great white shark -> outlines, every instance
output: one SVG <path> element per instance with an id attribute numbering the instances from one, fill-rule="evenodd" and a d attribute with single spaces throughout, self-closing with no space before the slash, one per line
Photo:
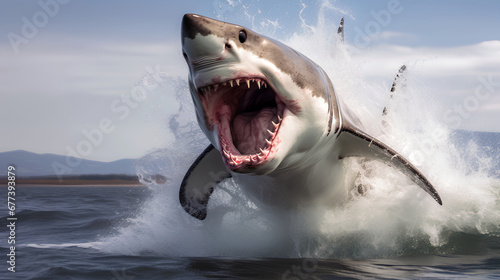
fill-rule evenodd
<path id="1" fill-rule="evenodd" d="M 182 50 L 189 69 L 189 86 L 199 126 L 211 143 L 189 168 L 181 184 L 179 195 L 180 202 L 187 213 L 201 220 L 206 219 L 208 202 L 214 189 L 222 180 L 233 177 L 243 185 L 244 191 L 268 205 L 287 208 L 319 204 L 336 205 L 346 200 L 345 175 L 341 160 L 350 157 L 360 157 L 378 160 L 392 166 L 405 174 L 442 205 L 441 198 L 431 183 L 415 166 L 389 146 L 367 133 L 363 125 L 350 109 L 339 99 L 328 76 L 322 68 L 305 56 L 282 43 L 256 33 L 244 27 L 193 14 L 185 14 L 182 21 Z"/>

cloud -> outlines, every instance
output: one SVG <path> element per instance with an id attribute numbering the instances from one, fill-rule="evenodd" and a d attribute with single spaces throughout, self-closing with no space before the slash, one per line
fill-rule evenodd
<path id="1" fill-rule="evenodd" d="M 147 66 L 161 65 L 164 71 L 174 72 L 184 65 L 178 42 L 149 43 L 141 42 L 86 41 L 83 37 L 79 39 L 57 37 L 52 40 L 48 39 L 41 42 L 34 42 L 19 53 L 10 55 L 4 57 L 0 69 L 5 75 L 1 76 L 0 90 L 5 94 L 31 94 L 35 93 L 51 95 L 79 93 L 96 94 L 109 94 L 118 95 L 128 90 L 133 86 L 133 82 L 143 75 Z M 1 44 L 0 49 L 2 53 L 12 53 L 8 46 Z"/>
<path id="2" fill-rule="evenodd" d="M 482 111 L 487 112 L 497 113 L 500 112 L 500 98 L 496 98 L 496 102 L 494 103 L 489 103 L 485 105 L 482 107 Z M 499 94 L 500 96 L 500 93 Z"/>
<path id="3" fill-rule="evenodd" d="M 470 101 L 469 99 L 474 97 L 478 88 L 485 94 L 489 92 L 487 100 L 480 100 L 470 119 L 465 121 L 462 128 L 469 129 L 491 131 L 500 131 L 497 121 L 500 117 L 500 41 L 487 41 L 476 44 L 456 47 L 416 47 L 382 44 L 376 45 L 370 49 L 354 52 L 353 57 L 359 61 L 363 61 L 363 72 L 367 79 L 374 83 L 382 83 L 389 88 L 397 70 L 401 65 L 405 64 L 411 68 L 412 76 L 428 83 L 428 88 L 438 101 L 442 103 L 444 108 L 451 108 L 456 105 L 460 105 Z M 490 115 L 497 115 L 493 120 Z"/>
<path id="4" fill-rule="evenodd" d="M 89 159 L 110 160 L 126 157 L 138 157 L 155 147 L 160 147 L 165 141 L 165 135 L 159 135 L 164 129 L 164 120 L 159 113 L 158 118 L 145 123 L 147 116 L 151 114 L 151 102 L 160 106 L 167 112 L 171 110 L 167 100 L 157 94 L 132 113 L 124 120 L 117 119 L 111 108 L 112 102 L 125 94 L 130 94 L 135 85 L 140 83 L 149 70 L 173 73 L 187 73 L 180 48 L 180 43 L 176 40 L 161 43 L 136 41 L 123 42 L 98 40 L 57 36 L 51 37 L 45 34 L 43 40 L 35 40 L 15 55 L 7 44 L 0 45 L 0 52 L 7 55 L 3 56 L 0 66 L 0 91 L 3 99 L 0 104 L 1 118 L 13 120 L 0 123 L 1 131 L 15 131 L 16 139 L 2 143 L 2 150 L 24 149 L 36 152 L 66 154 L 67 146 L 73 147 L 84 138 L 81 131 L 97 128 L 102 118 L 112 118 L 117 129 L 106 137 L 105 141 L 89 155 Z"/>
<path id="5" fill-rule="evenodd" d="M 359 52 L 356 55 L 361 58 L 370 58 L 367 67 L 371 68 L 371 73 L 375 75 L 381 71 L 392 69 L 396 66 L 409 62 L 419 62 L 423 64 L 428 75 L 437 76 L 464 75 L 475 75 L 488 74 L 499 75 L 500 73 L 500 41 L 490 41 L 472 45 L 448 48 L 438 47 L 414 47 L 382 44 L 384 45 L 378 45 L 370 49 Z"/>
<path id="6" fill-rule="evenodd" d="M 410 42 L 415 42 L 418 38 L 419 37 L 414 34 L 406 33 L 402 32 L 388 31 L 382 31 L 382 32 L 374 34 L 372 34 L 369 38 L 370 42 L 374 44 L 378 44 L 385 43 L 389 44 L 392 43 L 404 42 L 407 44 Z"/>

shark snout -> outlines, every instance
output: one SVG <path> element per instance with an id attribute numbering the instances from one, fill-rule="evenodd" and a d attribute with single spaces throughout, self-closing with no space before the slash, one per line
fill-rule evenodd
<path id="1" fill-rule="evenodd" d="M 243 27 L 208 18 L 194 14 L 187 14 L 183 17 L 181 33 L 183 55 L 190 69 L 191 77 L 193 83 L 197 88 L 215 83 L 214 79 L 223 80 L 235 79 L 239 75 L 237 70 L 243 66 L 239 63 L 241 53 L 236 49 L 242 44 L 239 35 Z"/>
<path id="2" fill-rule="evenodd" d="M 186 14 L 183 19 L 182 24 L 182 40 L 183 54 L 186 61 L 191 67 L 191 70 L 195 72 L 202 71 L 217 64 L 228 55 L 226 48 L 226 39 L 220 34 L 216 34 L 213 32 L 219 30 L 223 23 L 218 21 L 194 14 Z"/>
<path id="3" fill-rule="evenodd" d="M 194 14 L 185 14 L 182 21 L 182 25 L 181 34 L 183 39 L 185 38 L 189 38 L 194 39 L 197 33 L 201 33 L 204 26 L 200 23 L 205 20 L 205 18 L 201 16 Z"/>

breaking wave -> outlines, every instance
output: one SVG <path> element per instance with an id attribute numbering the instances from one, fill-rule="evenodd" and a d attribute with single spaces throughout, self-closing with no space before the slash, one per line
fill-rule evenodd
<path id="1" fill-rule="evenodd" d="M 339 96 L 363 121 L 368 131 L 412 161 L 431 181 L 443 199 L 443 207 L 439 205 L 409 179 L 396 170 L 379 162 L 349 159 L 343 163 L 348 178 L 342 188 L 353 189 L 344 206 L 336 208 L 305 208 L 282 212 L 262 208 L 243 195 L 240 189 L 244 187 L 231 179 L 225 181 L 214 191 L 208 207 L 209 217 L 201 222 L 186 214 L 178 202 L 178 190 L 184 174 L 196 157 L 209 143 L 197 125 L 186 78 L 188 73 L 178 73 L 183 78 L 168 76 L 154 94 L 168 95 L 169 100 L 178 106 L 173 114 L 156 116 L 166 119 L 166 133 L 173 139 L 164 149 L 153 151 L 138 163 L 138 175 L 144 179 L 160 173 L 168 179 L 165 183 L 149 183 L 153 195 L 146 200 L 131 223 L 116 229 L 115 233 L 100 240 L 101 251 L 135 255 L 149 253 L 172 256 L 290 257 L 307 257 L 330 258 L 334 257 L 365 258 L 419 254 L 453 254 L 473 250 L 473 240 L 480 238 L 499 238 L 500 232 L 500 181 L 495 174 L 499 158 L 483 149 L 470 137 L 460 137 L 441 119 L 442 108 L 435 104 L 428 83 L 418 74 L 425 62 L 401 61 L 407 65 L 407 70 L 393 98 L 389 99 L 390 85 L 372 82 L 364 76 L 363 68 L 370 55 L 368 49 L 362 59 L 355 54 L 361 51 L 348 43 L 341 43 L 336 33 L 339 19 L 349 14 L 324 3 L 317 13 L 318 23 L 307 23 L 297 14 L 299 26 L 292 35 L 281 40 L 320 64 L 329 75 Z M 276 24 L 257 24 L 277 21 L 246 9 L 248 17 L 246 25 L 266 34 L 273 34 L 280 27 Z M 360 185 L 367 191 L 361 196 L 356 190 Z M 390 111 L 384 118 L 381 113 L 385 105 Z"/>

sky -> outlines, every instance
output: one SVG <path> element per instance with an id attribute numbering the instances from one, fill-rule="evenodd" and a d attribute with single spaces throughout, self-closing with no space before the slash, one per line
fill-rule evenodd
<path id="1" fill-rule="evenodd" d="M 302 23 L 315 26 L 322 1 L 276 1 L 210 0 L 206 1 L 50 0 L 29 1 L 23 0 L 3 0 L 0 5 L 0 152 L 22 149 L 38 153 L 51 153 L 63 155 L 77 155 L 86 159 L 109 161 L 125 158 L 138 158 L 153 150 L 164 146 L 171 136 L 164 133 L 168 120 L 164 117 L 176 109 L 162 91 L 169 91 L 160 83 L 164 77 L 186 77 L 189 72 L 182 57 L 180 38 L 181 17 L 186 13 L 196 13 L 249 27 L 256 27 L 258 31 L 281 41 L 301 30 Z M 499 1 L 417 1 L 403 0 L 357 1 L 329 1 L 331 17 L 346 17 L 346 43 L 358 49 L 356 55 L 367 60 L 365 70 L 369 79 L 390 83 L 401 61 L 413 62 L 426 59 L 425 75 L 438 98 L 450 112 L 450 120 L 456 128 L 472 130 L 500 132 L 500 32 Z M 468 114 L 467 118 L 459 118 L 460 114 Z M 461 113 L 459 107 L 470 109 Z"/>

